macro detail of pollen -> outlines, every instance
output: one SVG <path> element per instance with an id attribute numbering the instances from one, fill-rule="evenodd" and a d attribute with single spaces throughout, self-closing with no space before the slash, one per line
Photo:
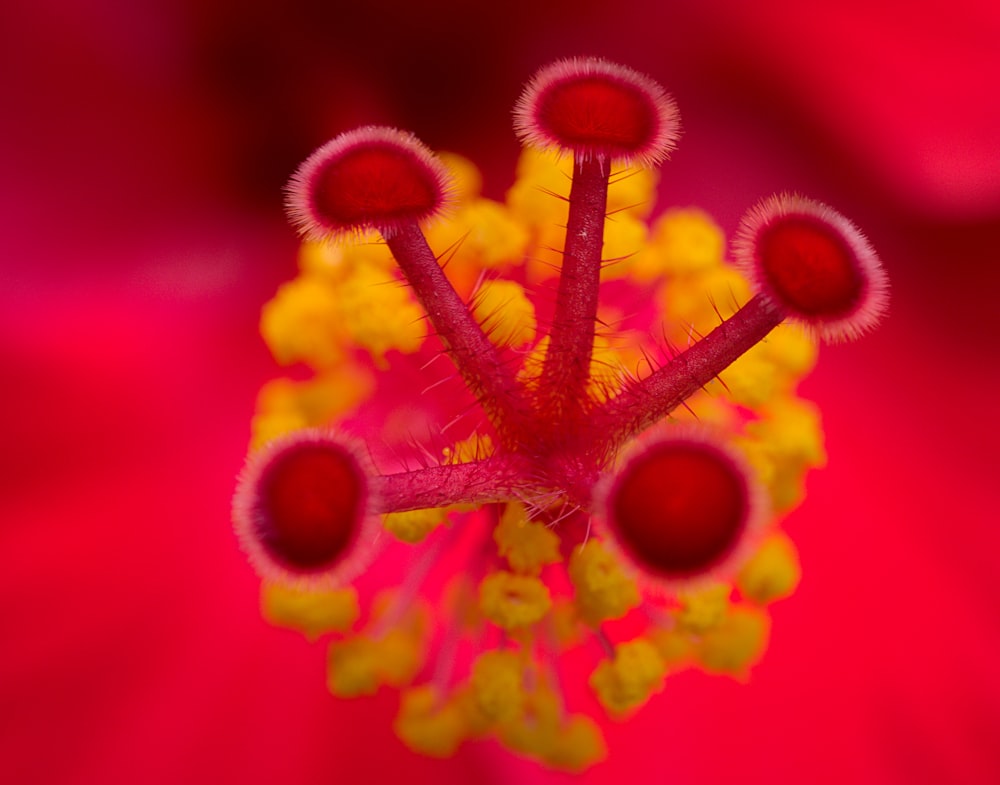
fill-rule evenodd
<path id="1" fill-rule="evenodd" d="M 294 628 L 328 651 L 326 686 L 336 697 L 355 698 L 391 688 L 400 694 L 394 729 L 404 745 L 429 756 L 450 756 L 463 743 L 489 738 L 552 767 L 580 771 L 607 755 L 601 726 L 625 721 L 670 686 L 671 674 L 691 668 L 745 680 L 767 647 L 770 604 L 793 594 L 800 578 L 796 549 L 781 527 L 785 514 L 803 502 L 805 475 L 826 461 L 819 411 L 796 391 L 817 360 L 819 342 L 851 340 L 874 328 L 886 310 L 889 287 L 877 257 L 860 231 L 836 210 L 805 197 L 780 193 L 751 206 L 729 244 L 708 213 L 696 207 L 656 205 L 658 174 L 680 136 L 679 110 L 662 86 L 628 68 L 588 57 L 556 62 L 535 74 L 514 106 L 514 130 L 525 147 L 504 202 L 482 198 L 475 164 L 452 154 L 436 154 L 405 131 L 372 126 L 346 132 L 319 148 L 290 180 L 288 216 L 304 237 L 295 274 L 262 309 L 261 332 L 277 363 L 289 369 L 260 390 L 247 464 L 238 481 L 232 517 L 241 543 L 262 578 L 262 612 L 273 624 Z"/>

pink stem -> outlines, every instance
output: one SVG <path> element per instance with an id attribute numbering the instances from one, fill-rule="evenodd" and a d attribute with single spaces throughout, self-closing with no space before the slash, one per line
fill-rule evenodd
<path id="1" fill-rule="evenodd" d="M 601 259 L 610 167 L 609 162 L 594 157 L 575 161 L 571 190 L 564 255 L 552 329 L 539 387 L 542 411 L 551 415 L 564 411 L 569 406 L 579 407 L 586 398 L 586 386 L 589 378 L 600 282 Z"/>
<path id="2" fill-rule="evenodd" d="M 744 353 L 766 337 L 768 333 L 784 320 L 784 316 L 758 295 L 706 336 L 640 382 L 627 388 L 604 406 L 601 416 L 607 417 L 605 436 L 608 445 L 617 445 L 665 417 L 690 396 L 718 375 Z"/>
<path id="3" fill-rule="evenodd" d="M 447 278 L 418 226 L 414 224 L 402 228 L 386 238 L 387 244 L 472 394 L 480 401 L 487 415 L 503 438 L 505 431 L 500 425 L 526 421 L 529 410 L 521 387 L 510 368 L 504 365 L 496 348 L 489 340 Z"/>
<path id="4" fill-rule="evenodd" d="M 374 482 L 378 513 L 396 512 L 441 507 L 459 503 L 482 504 L 505 501 L 515 498 L 518 490 L 526 486 L 524 466 L 512 455 L 502 455 L 468 463 L 437 466 L 378 477 Z"/>

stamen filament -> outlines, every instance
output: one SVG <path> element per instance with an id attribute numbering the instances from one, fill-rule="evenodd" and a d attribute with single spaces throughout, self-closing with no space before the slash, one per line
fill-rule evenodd
<path id="1" fill-rule="evenodd" d="M 430 571 L 439 561 L 442 554 L 454 545 L 463 529 L 459 524 L 449 528 L 418 555 L 411 564 L 406 572 L 405 577 L 395 594 L 389 607 L 372 625 L 369 636 L 374 639 L 380 638 L 396 626 L 405 615 L 416 603 Z"/>

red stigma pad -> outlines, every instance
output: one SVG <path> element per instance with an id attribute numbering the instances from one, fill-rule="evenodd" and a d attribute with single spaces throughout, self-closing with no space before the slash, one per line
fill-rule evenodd
<path id="1" fill-rule="evenodd" d="M 855 308 L 863 293 L 863 278 L 853 252 L 839 235 L 819 220 L 806 216 L 786 216 L 765 227 L 758 240 L 758 258 L 765 277 L 775 295 L 788 309 L 807 317 L 834 317 L 849 313 Z"/>
<path id="2" fill-rule="evenodd" d="M 317 213 L 333 225 L 350 226 L 393 222 L 433 212 L 441 200 L 440 187 L 433 175 L 422 163 L 415 161 L 412 152 L 383 144 L 348 149 L 342 156 L 330 161 L 317 172 L 312 196 Z"/>
<path id="3" fill-rule="evenodd" d="M 669 442 L 655 445 L 633 459 L 624 469 L 612 492 L 609 507 L 612 526 L 621 544 L 637 563 L 664 577 L 683 577 L 709 570 L 731 553 L 747 525 L 749 504 L 747 487 L 739 469 L 723 454 L 707 445 L 685 442 Z"/>
<path id="4" fill-rule="evenodd" d="M 537 113 L 540 124 L 554 137 L 558 138 L 564 146 L 603 147 L 632 151 L 643 148 L 656 133 L 656 116 L 648 98 L 629 86 L 598 75 L 554 84 L 539 97 Z"/>
<path id="5" fill-rule="evenodd" d="M 278 456 L 261 476 L 258 523 L 261 543 L 275 559 L 293 569 L 314 570 L 330 566 L 348 549 L 360 526 L 360 510 L 365 491 L 363 479 L 352 456 L 341 448 L 333 445 L 308 444 L 299 446 Z"/>

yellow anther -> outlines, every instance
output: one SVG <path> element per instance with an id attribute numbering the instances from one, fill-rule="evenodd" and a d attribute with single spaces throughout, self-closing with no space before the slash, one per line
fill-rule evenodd
<path id="1" fill-rule="evenodd" d="M 482 186 L 482 177 L 476 165 L 469 159 L 456 153 L 446 152 L 438 152 L 438 157 L 446 167 L 451 177 L 449 192 L 454 203 L 463 204 L 479 196 Z"/>
<path id="2" fill-rule="evenodd" d="M 410 293 L 396 278 L 384 271 L 371 266 L 359 265 L 350 276 L 341 281 L 336 289 L 338 315 L 354 344 L 369 351 L 377 365 L 385 367 L 384 354 L 390 350 L 397 350 L 403 353 L 412 353 L 418 351 L 426 336 L 423 312 Z"/>
<path id="3" fill-rule="evenodd" d="M 568 197 L 572 165 L 572 157 L 559 155 L 553 152 L 526 148 L 518 160 L 516 182 L 507 193 L 507 203 L 516 219 L 526 226 L 532 227 L 565 225 L 568 213 L 568 200 L 560 197 Z"/>
<path id="4" fill-rule="evenodd" d="M 813 370 L 818 356 L 818 343 L 803 326 L 795 323 L 785 322 L 776 327 L 759 345 L 765 356 L 787 375 L 796 378 L 804 376 Z"/>
<path id="5" fill-rule="evenodd" d="M 646 245 L 648 230 L 647 225 L 641 220 L 623 212 L 609 217 L 605 224 L 601 276 L 601 280 L 615 280 L 630 276 L 633 265 Z"/>
<path id="6" fill-rule="evenodd" d="M 553 720 L 540 720 L 531 714 L 500 724 L 497 728 L 497 735 L 505 747 L 526 756 L 541 758 L 544 752 L 552 742 L 556 726 Z"/>
<path id="7" fill-rule="evenodd" d="M 353 587 L 334 589 L 306 589 L 275 583 L 264 582 L 261 587 L 261 614 L 272 624 L 302 631 L 310 640 L 328 632 L 344 632 L 352 627 L 360 615 L 357 593 Z"/>
<path id="8" fill-rule="evenodd" d="M 379 666 L 375 642 L 365 636 L 358 636 L 332 643 L 328 651 L 327 685 L 332 694 L 339 697 L 356 697 L 362 695 L 372 695 L 376 693 L 380 684 Z"/>
<path id="9" fill-rule="evenodd" d="M 694 590 L 680 593 L 678 598 L 682 606 L 676 616 L 680 628 L 693 633 L 701 633 L 716 626 L 723 620 L 730 605 L 729 598 L 731 587 L 727 584 L 717 583 Z"/>
<path id="10" fill-rule="evenodd" d="M 426 233 L 428 243 L 441 257 L 446 274 L 461 295 L 468 296 L 479 280 L 484 270 L 494 270 L 523 264 L 530 236 L 528 229 L 517 220 L 505 205 L 486 199 L 475 199 L 461 205 L 444 221 L 432 223 Z"/>
<path id="11" fill-rule="evenodd" d="M 813 403 L 800 399 L 788 397 L 773 402 L 763 413 L 762 418 L 747 427 L 748 434 L 765 444 L 773 457 L 780 462 L 798 462 L 817 468 L 825 463 L 826 457 L 818 407 Z"/>
<path id="12" fill-rule="evenodd" d="M 365 633 L 331 644 L 328 654 L 328 686 L 334 694 L 343 697 L 374 694 L 380 685 L 399 687 L 409 684 L 422 666 L 424 653 L 423 637 L 427 626 L 426 612 L 421 605 L 408 606 L 400 613 L 399 599 L 392 593 L 384 592 L 375 598 L 372 605 L 372 620 Z"/>
<path id="13" fill-rule="evenodd" d="M 305 276 L 317 276 L 336 282 L 353 274 L 356 267 L 363 265 L 387 271 L 392 270 L 395 264 L 388 247 L 378 234 L 373 233 L 360 238 L 358 242 L 349 244 L 334 242 L 307 241 L 302 244 L 299 253 L 299 268 Z"/>
<path id="14" fill-rule="evenodd" d="M 783 377 L 774 363 L 769 360 L 762 344 L 756 344 L 738 358 L 719 375 L 721 390 L 711 383 L 707 388 L 715 393 L 723 393 L 734 403 L 749 408 L 757 408 L 769 400 L 774 394 Z"/>
<path id="15" fill-rule="evenodd" d="M 698 335 L 705 335 L 738 310 L 750 298 L 750 290 L 746 279 L 733 268 L 726 266 L 713 267 L 703 274 L 671 279 L 663 288 L 662 304 L 666 323 L 675 327 L 670 337 L 683 348 L 687 345 L 690 330 L 696 331 L 689 336 L 691 342 L 698 340 Z"/>
<path id="16" fill-rule="evenodd" d="M 607 208 L 606 212 L 613 219 L 623 216 L 638 219 L 646 219 L 652 210 L 656 197 L 656 190 L 659 177 L 657 170 L 636 167 L 622 168 L 619 164 L 613 163 L 611 176 L 609 182 Z"/>
<path id="17" fill-rule="evenodd" d="M 534 341 L 536 328 L 535 309 L 520 285 L 512 281 L 500 280 L 485 281 L 473 297 L 473 314 L 493 343 L 499 346 L 509 346 L 520 347 Z"/>
<path id="18" fill-rule="evenodd" d="M 383 518 L 383 527 L 401 541 L 413 544 L 423 541 L 429 533 L 447 521 L 447 511 L 443 508 L 424 509 L 386 514 Z"/>
<path id="19" fill-rule="evenodd" d="M 457 221 L 468 233 L 459 251 L 474 257 L 479 269 L 493 269 L 507 265 L 518 265 L 522 263 L 529 236 L 528 230 L 512 216 L 504 205 L 491 200 L 479 199 L 468 204 L 459 215 Z"/>
<path id="20" fill-rule="evenodd" d="M 648 634 L 649 640 L 656 648 L 667 667 L 672 668 L 678 667 L 686 663 L 692 658 L 694 651 L 694 643 L 690 634 L 678 628 L 668 629 L 653 628 Z"/>
<path id="21" fill-rule="evenodd" d="M 717 432 L 729 431 L 737 432 L 741 426 L 740 416 L 730 403 L 720 396 L 708 393 L 704 390 L 700 390 L 692 395 L 686 402 L 687 406 L 681 407 L 671 414 L 671 418 L 678 421 L 699 423 L 701 427 L 706 427 Z"/>
<path id="22" fill-rule="evenodd" d="M 575 602 L 581 619 L 586 623 L 595 626 L 606 620 L 620 618 L 639 604 L 640 598 L 635 581 L 624 572 L 618 560 L 597 539 L 590 539 L 581 547 L 575 550 L 570 558 L 568 569 L 570 579 L 575 589 Z"/>
<path id="23" fill-rule="evenodd" d="M 544 362 L 549 343 L 549 335 L 544 335 L 535 346 L 524 358 L 518 378 L 528 389 L 536 389 L 544 366 Z"/>
<path id="24" fill-rule="evenodd" d="M 470 687 L 473 707 L 476 713 L 489 723 L 511 721 L 523 713 L 526 698 L 524 687 L 524 663 L 521 656 L 512 651 L 489 651 L 480 655 L 473 664 L 470 680 Z"/>
<path id="25" fill-rule="evenodd" d="M 804 495 L 804 475 L 809 468 L 822 466 L 826 460 L 819 414 L 814 404 L 788 395 L 772 400 L 761 413 L 761 419 L 748 424 L 745 452 L 769 490 L 774 508 L 779 511 L 787 509 L 798 503 Z"/>
<path id="26" fill-rule="evenodd" d="M 640 638 L 616 646 L 613 660 L 603 660 L 591 675 L 590 683 L 602 705 L 611 713 L 621 715 L 641 706 L 656 692 L 662 688 L 666 672 L 666 667 L 656 647 L 646 639 Z"/>
<path id="27" fill-rule="evenodd" d="M 416 676 L 423 664 L 423 647 L 419 635 L 405 628 L 396 628 L 385 633 L 381 638 L 377 639 L 374 653 L 380 682 L 391 687 L 400 687 L 410 684 Z"/>
<path id="28" fill-rule="evenodd" d="M 595 336 L 590 369 L 589 392 L 594 399 L 603 402 L 617 394 L 626 380 L 634 376 L 643 360 L 641 337 L 632 332 L 622 331 L 609 334 L 599 334 Z M 614 315 L 605 312 L 598 316 L 606 323 L 613 323 Z"/>
<path id="29" fill-rule="evenodd" d="M 579 772 L 606 758 L 607 750 L 601 730 L 591 717 L 580 714 L 576 714 L 568 717 L 563 725 L 548 737 L 541 751 L 542 760 L 550 766 L 574 772 Z"/>
<path id="30" fill-rule="evenodd" d="M 251 421 L 251 433 L 250 450 L 257 450 L 276 438 L 302 429 L 308 426 L 305 418 L 301 413 L 293 411 L 276 411 L 274 412 L 259 412 L 254 415 Z"/>
<path id="31" fill-rule="evenodd" d="M 465 463 L 480 460 L 493 454 L 493 443 L 489 435 L 474 434 L 468 438 L 458 442 L 451 447 L 446 447 L 443 451 L 444 463 L 449 464 Z"/>
<path id="32" fill-rule="evenodd" d="M 703 635 L 696 648 L 696 656 L 707 671 L 726 673 L 738 676 L 745 676 L 749 668 L 758 661 L 766 647 L 769 628 L 769 619 L 762 610 L 735 604 L 730 610 L 723 621 Z"/>
<path id="33" fill-rule="evenodd" d="M 514 750 L 536 758 L 542 758 L 546 750 L 550 747 L 561 724 L 564 711 L 560 698 L 543 678 L 526 691 L 524 713 L 520 716 L 498 725 L 497 732 L 504 745 Z"/>
<path id="34" fill-rule="evenodd" d="M 354 361 L 340 365 L 335 372 L 319 376 L 307 381 L 296 383 L 294 387 L 297 407 L 304 415 L 310 426 L 320 425 L 334 421 L 355 410 L 360 403 L 368 399 L 374 391 L 375 383 L 372 372 Z"/>
<path id="35" fill-rule="evenodd" d="M 558 535 L 542 523 L 528 520 L 525 506 L 519 502 L 509 502 L 506 507 L 499 523 L 495 528 L 493 535 L 498 547 L 499 554 L 505 558 L 513 571 L 519 573 L 533 575 L 538 575 L 544 565 L 556 563 L 561 560 L 559 549 L 560 541 Z"/>
<path id="36" fill-rule="evenodd" d="M 256 411 L 252 425 L 252 448 L 257 449 L 278 436 L 307 427 L 327 424 L 335 421 L 342 415 L 353 410 L 373 393 L 374 380 L 371 372 L 356 363 L 347 361 L 341 364 L 334 373 L 322 375 L 307 381 L 294 381 L 290 379 L 278 379 L 267 382 L 258 395 Z"/>
<path id="37" fill-rule="evenodd" d="M 349 339 L 338 304 L 337 292 L 330 283 L 318 277 L 301 277 L 280 286 L 274 298 L 262 308 L 260 331 L 272 354 L 279 363 L 286 364 L 303 361 L 318 369 L 330 368 L 343 360 Z"/>
<path id="38" fill-rule="evenodd" d="M 468 734 L 464 714 L 455 701 L 443 699 L 439 692 L 432 686 L 420 686 L 402 692 L 400 709 L 393 726 L 397 735 L 411 750 L 430 756 L 443 758 L 452 756 Z"/>
<path id="39" fill-rule="evenodd" d="M 632 270 L 638 280 L 650 280 L 661 275 L 686 276 L 704 273 L 720 265 L 724 259 L 725 239 L 721 230 L 708 214 L 696 208 L 667 210 L 653 225 L 651 243 L 636 260 Z"/>
<path id="40" fill-rule="evenodd" d="M 319 241 L 304 241 L 299 248 L 299 256 L 298 261 L 300 270 L 307 275 L 325 276 L 330 278 L 339 279 L 344 275 L 348 264 L 346 260 L 347 246 L 342 244 Z"/>
<path id="41" fill-rule="evenodd" d="M 773 532 L 764 541 L 740 571 L 737 580 L 737 586 L 742 595 L 757 604 L 766 604 L 790 596 L 797 587 L 802 574 L 795 546 L 782 532 Z"/>
<path id="42" fill-rule="evenodd" d="M 777 327 L 761 342 L 751 348 L 729 366 L 719 377 L 725 385 L 728 397 L 737 404 L 754 409 L 762 407 L 777 395 L 787 395 L 804 375 L 813 368 L 817 355 L 816 342 L 798 325 L 785 323 Z"/>
<path id="43" fill-rule="evenodd" d="M 534 228 L 531 240 L 526 252 L 525 265 L 525 276 L 527 284 L 536 285 L 542 282 L 551 282 L 559 276 L 563 261 L 562 249 L 565 239 L 565 231 L 556 224 L 544 224 Z"/>
<path id="44" fill-rule="evenodd" d="M 518 575 L 504 571 L 498 571 L 485 577 L 480 585 L 480 608 L 485 617 L 505 630 L 514 630 L 534 624 L 541 620 L 551 608 L 551 598 L 547 586 L 540 580 L 534 576 Z"/>
<path id="45" fill-rule="evenodd" d="M 336 277 L 306 274 L 280 287 L 275 297 L 263 307 L 260 328 L 264 338 L 276 359 L 283 364 L 303 361 L 319 369 L 327 369 L 342 362 L 352 348 L 361 347 L 368 350 L 377 364 L 384 364 L 384 354 L 392 348 L 410 354 L 419 348 L 425 337 L 422 311 L 410 294 L 390 272 L 373 265 L 360 264 Z"/>

